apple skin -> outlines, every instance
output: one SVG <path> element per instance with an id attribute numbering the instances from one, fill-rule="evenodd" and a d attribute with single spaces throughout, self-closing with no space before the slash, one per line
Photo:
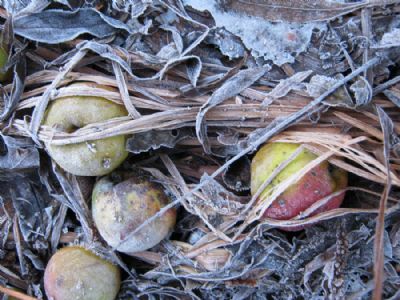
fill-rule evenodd
<path id="1" fill-rule="evenodd" d="M 120 287 L 120 272 L 118 267 L 99 257 L 90 251 L 78 246 L 72 246 L 63 248 L 54 254 L 46 266 L 44 277 L 44 285 L 46 294 L 49 299 L 60 300 L 82 299 L 83 300 L 111 300 L 115 299 Z"/>
<path id="2" fill-rule="evenodd" d="M 319 200 L 333 193 L 346 187 L 348 179 L 347 172 L 324 161 L 305 174 L 300 180 L 292 185 L 279 196 L 264 213 L 264 217 L 280 220 L 288 220 L 295 217 Z M 253 196 L 263 183 L 281 163 L 288 159 L 297 149 L 301 145 L 286 143 L 268 143 L 257 152 L 252 161 L 251 172 L 251 192 Z M 268 196 L 272 187 L 277 185 L 304 167 L 311 161 L 315 159 L 316 155 L 306 150 L 302 150 L 299 155 L 280 172 L 265 189 L 260 195 L 259 200 L 260 201 Z M 342 204 L 345 194 L 344 192 L 328 200 L 330 201 L 312 213 L 312 215 L 337 208 Z M 279 228 L 289 231 L 297 231 L 303 229 L 304 225 L 303 226 L 291 227 Z"/>
<path id="3" fill-rule="evenodd" d="M 107 243 L 121 252 L 128 254 L 146 250 L 154 246 L 166 237 L 172 231 L 176 221 L 176 209 L 172 208 L 130 237 L 127 238 L 136 228 L 149 218 L 156 214 L 159 210 L 170 202 L 161 185 L 155 183 L 144 177 L 132 175 L 127 175 L 118 182 L 113 182 L 110 175 L 99 180 L 95 185 L 92 196 L 92 214 L 97 228 L 100 234 Z"/>
<path id="4" fill-rule="evenodd" d="M 46 147 L 49 154 L 63 169 L 72 174 L 82 176 L 101 176 L 109 173 L 119 166 L 126 158 L 129 155 L 125 148 L 126 136 L 121 135 L 108 138 L 95 140 L 81 143 L 58 146 L 47 143 Z M 128 114 L 124 107 L 104 98 L 88 96 L 72 96 L 57 99 L 50 103 L 45 115 L 43 124 L 52 127 L 56 130 L 70 133 L 89 124 L 104 121 L 113 118 L 125 116 Z"/>

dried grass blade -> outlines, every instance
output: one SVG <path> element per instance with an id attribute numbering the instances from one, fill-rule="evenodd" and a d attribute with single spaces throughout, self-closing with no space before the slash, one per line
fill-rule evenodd
<path id="1" fill-rule="evenodd" d="M 21 270 L 21 274 L 24 275 L 28 274 L 27 266 L 26 266 L 23 254 L 23 250 L 21 240 L 21 235 L 19 227 L 19 220 L 17 215 L 14 215 L 13 222 L 13 233 L 16 251 L 16 252 Z"/>
<path id="2" fill-rule="evenodd" d="M 377 219 L 374 246 L 374 256 L 375 260 L 374 267 L 374 290 L 372 299 L 377 300 L 382 299 L 384 272 L 384 265 L 385 259 L 383 250 L 384 246 L 384 231 L 385 211 L 391 187 L 391 175 L 389 158 L 390 160 L 390 135 L 393 131 L 393 125 L 389 117 L 381 107 L 377 106 L 377 111 L 379 116 L 384 137 L 384 151 L 385 165 L 387 169 L 387 180 L 385 188 L 380 200 L 379 211 Z"/>
<path id="3" fill-rule="evenodd" d="M 137 111 L 132 102 L 130 98 L 125 78 L 121 69 L 120 65 L 114 61 L 112 61 L 112 65 L 116 78 L 121 97 L 130 116 L 134 119 L 140 118 L 141 114 Z"/>
<path id="4" fill-rule="evenodd" d="M 65 77 L 73 68 L 86 54 L 88 50 L 83 50 L 77 52 L 73 57 L 64 67 L 61 72 L 59 72 L 55 78 L 46 90 L 41 99 L 37 104 L 34 110 L 32 115 L 32 119 L 29 127 L 31 136 L 36 143 L 40 144 L 37 134 L 48 103 L 51 97 L 51 94 L 54 90 L 60 83 Z"/>
<path id="5" fill-rule="evenodd" d="M 385 91 L 385 90 L 398 83 L 399 81 L 400 83 L 400 76 L 397 76 L 393 78 L 392 79 L 385 82 L 379 85 L 374 88 L 373 93 L 374 96 L 380 93 Z"/>
<path id="6" fill-rule="evenodd" d="M 5 294 L 11 297 L 21 300 L 38 300 L 38 298 L 31 297 L 27 295 L 17 291 L 11 289 L 0 285 L 0 292 Z"/>
<path id="7" fill-rule="evenodd" d="M 339 208 L 328 211 L 300 220 L 295 219 L 285 220 L 278 220 L 267 218 L 263 218 L 262 224 L 266 224 L 275 227 L 295 227 L 313 224 L 317 223 L 321 221 L 329 220 L 335 218 L 353 214 L 357 215 L 358 214 L 378 214 L 378 209 L 371 209 L 349 208 Z M 391 208 L 390 211 L 394 211 Z"/>
<path id="8" fill-rule="evenodd" d="M 353 126 L 358 128 L 364 131 L 372 136 L 378 138 L 376 139 L 382 140 L 383 138 L 382 132 L 377 129 L 374 127 L 359 119 L 352 117 L 347 114 L 340 112 L 334 112 L 334 115 Z"/>

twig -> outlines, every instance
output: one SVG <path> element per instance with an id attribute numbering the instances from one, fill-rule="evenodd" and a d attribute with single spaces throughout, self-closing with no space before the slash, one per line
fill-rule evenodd
<path id="1" fill-rule="evenodd" d="M 400 82 L 400 75 L 399 75 L 379 85 L 374 88 L 373 93 L 374 96 L 384 91 L 393 85 L 399 82 Z"/>
<path id="2" fill-rule="evenodd" d="M 16 298 L 20 300 L 39 300 L 36 298 L 32 297 L 25 294 L 11 289 L 0 285 L 0 292 L 1 292 L 9 296 Z"/>

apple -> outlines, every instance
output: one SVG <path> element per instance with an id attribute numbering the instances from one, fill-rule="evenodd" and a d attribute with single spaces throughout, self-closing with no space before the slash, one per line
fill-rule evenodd
<path id="1" fill-rule="evenodd" d="M 346 187 L 348 179 L 347 172 L 324 161 L 309 171 L 299 180 L 285 190 L 272 204 L 265 212 L 263 216 L 269 218 L 280 220 L 288 220 L 294 218 L 319 200 Z M 265 144 L 256 154 L 252 160 L 251 169 L 251 192 L 253 196 L 262 184 L 269 178 L 277 167 L 291 156 L 298 148 L 300 144 L 274 142 Z M 258 201 L 265 199 L 271 193 L 271 189 L 297 172 L 317 157 L 316 155 L 305 149 L 300 151 L 299 155 L 284 168 L 272 181 L 264 190 L 260 195 Z M 345 192 L 333 197 L 325 204 L 312 213 L 312 215 L 331 210 L 339 207 L 344 199 Z M 302 230 L 304 226 L 292 227 L 280 228 L 290 231 Z"/>
<path id="2" fill-rule="evenodd" d="M 81 143 L 57 146 L 46 142 L 46 148 L 52 159 L 66 171 L 75 175 L 84 176 L 101 176 L 109 173 L 119 166 L 126 158 L 129 155 L 125 148 L 126 136 L 120 135 Z M 60 131 L 71 133 L 80 128 L 89 124 L 108 120 L 112 118 L 125 116 L 128 114 L 124 106 L 115 103 L 102 97 L 86 96 L 71 96 L 59 98 L 51 102 L 45 114 L 44 120 L 43 124 Z"/>
<path id="3" fill-rule="evenodd" d="M 92 196 L 92 213 L 95 224 L 100 234 L 107 243 L 121 252 L 128 254 L 146 250 L 156 245 L 172 231 L 176 221 L 176 209 L 172 208 L 145 226 L 136 233 L 132 232 L 149 218 L 155 215 L 163 207 L 170 202 L 162 186 L 143 176 L 131 175 L 124 174 L 116 176 L 107 176 L 99 180 L 95 185 Z"/>
<path id="4" fill-rule="evenodd" d="M 55 253 L 51 258 L 46 267 L 44 277 L 44 287 L 48 299 L 61 300 L 79 299 L 90 300 L 111 300 L 115 299 L 120 287 L 120 272 L 118 267 L 103 259 L 83 247 L 75 246 L 72 246 L 63 248 Z"/>

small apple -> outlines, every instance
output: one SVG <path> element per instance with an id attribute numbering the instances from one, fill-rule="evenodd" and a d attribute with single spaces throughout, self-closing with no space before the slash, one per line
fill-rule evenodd
<path id="1" fill-rule="evenodd" d="M 113 137 L 95 140 L 81 143 L 57 146 L 47 143 L 46 147 L 49 154 L 63 169 L 75 175 L 86 176 L 101 176 L 109 173 L 119 166 L 126 158 L 129 155 L 125 148 L 126 136 L 120 135 Z M 60 131 L 71 133 L 80 128 L 92 123 L 99 122 L 118 117 L 126 116 L 127 112 L 124 106 L 115 103 L 104 98 L 91 96 L 71 96 L 57 99 L 50 103 L 45 115 L 43 124 Z"/>
<path id="2" fill-rule="evenodd" d="M 156 245 L 172 231 L 176 221 L 176 211 L 174 207 L 170 209 L 162 215 L 154 220 L 134 234 L 132 232 L 148 219 L 156 214 L 163 207 L 170 202 L 162 186 L 153 182 L 146 177 L 133 175 L 118 175 L 118 179 L 107 176 L 99 180 L 95 185 L 92 196 L 92 216 L 100 234 L 109 245 L 116 248 L 119 251 L 128 254 L 146 250 Z"/>
<path id="3" fill-rule="evenodd" d="M 324 161 L 305 174 L 301 179 L 292 185 L 280 195 L 264 213 L 264 217 L 280 220 L 288 220 L 294 218 L 319 200 L 347 186 L 347 172 Z M 283 143 L 276 142 L 266 144 L 257 152 L 252 161 L 251 170 L 251 192 L 253 196 L 262 184 L 267 180 L 278 166 L 292 155 L 298 148 L 301 144 Z M 259 197 L 259 202 L 266 198 L 270 193 L 272 188 L 288 178 L 316 158 L 316 155 L 305 149 L 280 172 L 264 190 Z M 343 201 L 345 193 L 344 192 L 332 198 L 327 203 L 316 210 L 313 215 L 339 207 Z M 303 226 L 282 228 L 291 231 L 302 230 Z"/>
<path id="4" fill-rule="evenodd" d="M 66 247 L 56 252 L 49 261 L 46 267 L 44 277 L 44 286 L 46 294 L 49 299 L 60 300 L 82 299 L 83 300 L 114 300 L 120 288 L 120 272 L 118 267 L 99 257 L 90 251 L 78 246 Z"/>

